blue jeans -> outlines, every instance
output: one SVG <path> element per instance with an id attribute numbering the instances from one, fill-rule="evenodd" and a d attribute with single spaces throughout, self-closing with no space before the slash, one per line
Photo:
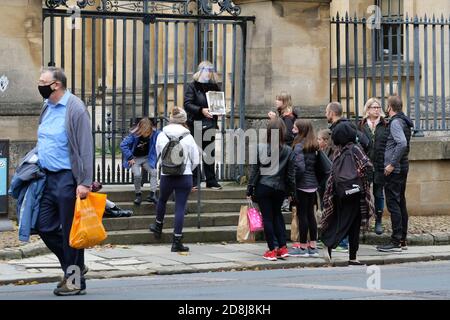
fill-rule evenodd
<path id="1" fill-rule="evenodd" d="M 347 248 L 348 250 L 349 243 L 348 236 L 346 236 L 339 244 L 339 246 L 343 248 Z"/>
<path id="2" fill-rule="evenodd" d="M 384 209 L 384 192 L 383 194 L 384 187 L 383 185 L 374 183 L 373 185 L 374 203 L 375 207 L 376 219 L 377 222 L 381 222 L 382 216 Z"/>

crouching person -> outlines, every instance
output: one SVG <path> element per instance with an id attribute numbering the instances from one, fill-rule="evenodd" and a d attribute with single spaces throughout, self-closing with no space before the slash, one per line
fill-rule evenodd
<path id="1" fill-rule="evenodd" d="M 174 106 L 169 123 L 158 137 L 156 144 L 157 155 L 161 160 L 160 196 L 158 201 L 156 219 L 155 223 L 150 225 L 150 231 L 152 231 L 157 239 L 161 238 L 167 202 L 171 194 L 175 191 L 175 215 L 173 241 L 171 251 L 174 252 L 185 252 L 190 250 L 181 243 L 185 211 L 189 195 L 193 186 L 193 182 L 192 171 L 198 166 L 200 158 L 198 146 L 186 125 L 187 116 L 185 110 Z"/>
<path id="2" fill-rule="evenodd" d="M 123 165 L 126 169 L 131 168 L 133 173 L 136 198 L 135 199 L 133 204 L 140 205 L 142 201 L 141 185 L 142 179 L 142 173 L 141 169 L 144 168 L 150 173 L 150 193 L 146 200 L 147 201 L 156 204 L 158 200 L 156 196 L 157 184 L 157 175 L 156 164 L 157 160 L 156 151 L 156 141 L 160 131 L 153 127 L 153 125 L 150 119 L 145 117 L 133 128 L 128 136 L 121 142 L 120 146 L 124 158 L 123 161 Z"/>

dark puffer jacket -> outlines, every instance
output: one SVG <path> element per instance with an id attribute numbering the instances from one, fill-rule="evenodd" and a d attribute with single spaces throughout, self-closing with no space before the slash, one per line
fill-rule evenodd
<path id="1" fill-rule="evenodd" d="M 374 166 L 374 170 L 373 175 L 368 177 L 371 183 L 372 181 L 377 184 L 384 184 L 384 154 L 386 147 L 386 143 L 389 131 L 388 128 L 388 123 L 382 116 L 380 121 L 377 125 L 374 134 L 367 123 L 367 119 L 363 119 L 360 123 L 359 130 L 364 133 L 369 140 L 369 144 L 367 154 L 371 161 Z"/>
<path id="2" fill-rule="evenodd" d="M 261 184 L 286 193 L 287 195 L 294 196 L 296 187 L 295 184 L 295 165 L 294 154 L 291 148 L 285 145 L 280 148 L 278 156 L 278 159 L 273 159 L 270 153 L 270 145 L 266 144 L 260 144 L 258 147 L 258 151 L 257 164 L 251 164 L 249 180 L 247 191 L 247 196 L 252 196 L 257 184 Z"/>
<path id="3" fill-rule="evenodd" d="M 218 85 L 214 83 L 201 83 L 194 81 L 188 84 L 187 84 L 184 96 L 184 108 L 187 114 L 187 124 L 191 132 L 193 131 L 193 127 L 194 121 L 202 121 L 203 129 L 218 128 L 217 123 L 218 116 L 215 116 L 211 119 L 205 117 L 202 112 L 202 108 L 208 108 L 207 100 L 206 96 L 206 92 L 211 91 L 221 91 Z"/>
<path id="4" fill-rule="evenodd" d="M 294 146 L 295 164 L 296 186 L 297 189 L 311 189 L 318 188 L 319 183 L 318 182 L 315 171 L 316 161 L 316 152 L 304 152 L 303 143 L 300 143 Z"/>

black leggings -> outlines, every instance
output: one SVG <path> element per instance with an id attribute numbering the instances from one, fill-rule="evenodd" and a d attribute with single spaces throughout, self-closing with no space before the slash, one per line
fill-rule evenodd
<path id="1" fill-rule="evenodd" d="M 285 193 L 261 184 L 257 184 L 255 192 L 255 196 L 263 217 L 264 231 L 267 243 L 270 250 L 275 250 L 274 241 L 274 235 L 278 241 L 278 246 L 282 247 L 286 245 L 286 229 L 284 219 L 281 211 L 281 207 L 285 196 Z"/>
<path id="2" fill-rule="evenodd" d="M 317 225 L 316 218 L 314 212 L 314 206 L 316 202 L 316 192 L 309 193 L 297 189 L 297 197 L 298 201 L 297 208 L 297 215 L 299 226 L 300 239 L 300 243 L 304 244 L 307 243 L 308 230 L 310 237 L 310 241 L 317 241 Z"/>

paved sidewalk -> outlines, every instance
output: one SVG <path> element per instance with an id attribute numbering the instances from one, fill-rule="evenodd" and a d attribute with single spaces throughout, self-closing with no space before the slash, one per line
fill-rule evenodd
<path id="1" fill-rule="evenodd" d="M 272 269 L 314 267 L 327 266 L 323 258 L 306 258 L 290 257 L 272 262 L 263 259 L 262 255 L 267 246 L 264 242 L 247 244 L 230 243 L 218 244 L 187 244 L 191 250 L 188 254 L 171 253 L 169 245 L 142 245 L 106 247 L 100 247 L 87 250 L 85 256 L 86 263 L 90 270 L 86 279 L 97 279 L 138 276 L 146 276 L 154 274 L 174 274 L 219 271 Z M 52 253 L 36 257 L 4 261 L 0 261 L 0 285 L 11 284 L 22 284 L 52 282 L 59 281 L 62 275 L 58 261 Z M 450 260 L 450 246 L 417 246 L 396 254 L 383 253 L 376 251 L 374 246 L 368 245 L 361 245 L 358 254 L 359 261 L 369 264 L 387 264 L 439 260 Z M 347 266 L 348 254 L 333 252 L 333 266 Z"/>

